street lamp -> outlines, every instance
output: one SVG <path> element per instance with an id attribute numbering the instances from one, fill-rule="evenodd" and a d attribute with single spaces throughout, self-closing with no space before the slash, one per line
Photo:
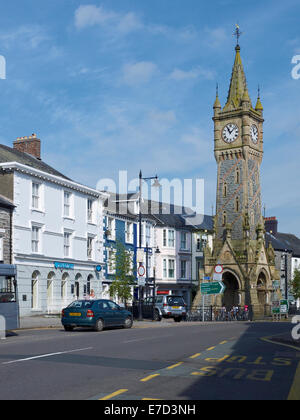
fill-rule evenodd
<path id="1" fill-rule="evenodd" d="M 145 181 L 154 180 L 153 187 L 158 188 L 162 187 L 161 186 L 159 182 L 157 174 L 155 177 L 148 177 L 144 178 L 142 174 L 142 171 L 140 171 L 139 176 L 139 249 L 142 249 L 142 191 L 143 181 Z M 141 322 L 142 318 L 142 287 L 143 286 L 139 285 L 139 319 Z M 146 258 L 146 262 L 147 268 L 148 270 L 148 245 L 147 243 L 146 254 L 147 252 Z M 146 271 L 146 277 L 148 281 L 148 274 Z M 139 264 L 142 265 L 142 263 Z"/>

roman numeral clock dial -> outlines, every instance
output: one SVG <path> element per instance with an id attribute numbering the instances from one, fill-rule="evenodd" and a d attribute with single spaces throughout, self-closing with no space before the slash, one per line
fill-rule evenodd
<path id="1" fill-rule="evenodd" d="M 257 126 L 254 123 L 251 127 L 251 132 L 250 130 L 251 138 L 252 142 L 256 145 L 258 144 L 258 139 L 259 135 Z"/>
<path id="2" fill-rule="evenodd" d="M 226 125 L 224 129 L 223 130 L 223 140 L 227 143 L 229 144 L 232 143 L 238 138 L 239 134 L 239 129 L 237 125 L 232 123 L 227 125 Z"/>

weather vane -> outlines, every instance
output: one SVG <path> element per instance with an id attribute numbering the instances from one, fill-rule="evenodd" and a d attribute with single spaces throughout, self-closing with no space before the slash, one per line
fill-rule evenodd
<path id="1" fill-rule="evenodd" d="M 239 45 L 239 39 L 243 33 L 240 31 L 240 27 L 237 23 L 236 26 L 236 28 L 234 34 L 232 35 L 237 37 L 237 45 Z"/>

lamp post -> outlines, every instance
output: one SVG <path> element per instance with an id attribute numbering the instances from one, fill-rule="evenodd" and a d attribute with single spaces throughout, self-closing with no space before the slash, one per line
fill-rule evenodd
<path id="1" fill-rule="evenodd" d="M 140 171 L 139 176 L 139 249 L 142 249 L 142 207 L 141 209 L 142 203 L 142 191 L 143 181 L 155 180 L 154 181 L 153 187 L 159 188 L 161 186 L 158 180 L 158 176 L 152 177 L 148 177 L 144 178 L 142 174 L 142 171 Z M 139 318 L 140 322 L 143 318 L 142 317 L 142 293 L 143 289 L 141 285 L 139 285 Z M 146 279 L 148 280 L 148 245 L 147 243 L 146 254 L 147 252 L 146 259 L 147 257 L 146 264 L 147 267 L 146 272 Z M 141 261 L 139 264 L 142 265 Z"/>

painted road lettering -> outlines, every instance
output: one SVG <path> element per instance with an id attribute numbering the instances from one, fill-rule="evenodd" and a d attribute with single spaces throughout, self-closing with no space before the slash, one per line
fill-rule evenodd
<path id="1" fill-rule="evenodd" d="M 255 381 L 259 381 L 270 382 L 274 374 L 274 370 L 254 370 L 250 372 L 246 369 L 242 368 L 229 368 L 225 369 L 218 367 L 207 366 L 200 369 L 200 371 L 190 373 L 194 376 L 211 377 L 215 376 L 219 378 L 229 377 L 233 379 L 242 379 Z"/>

